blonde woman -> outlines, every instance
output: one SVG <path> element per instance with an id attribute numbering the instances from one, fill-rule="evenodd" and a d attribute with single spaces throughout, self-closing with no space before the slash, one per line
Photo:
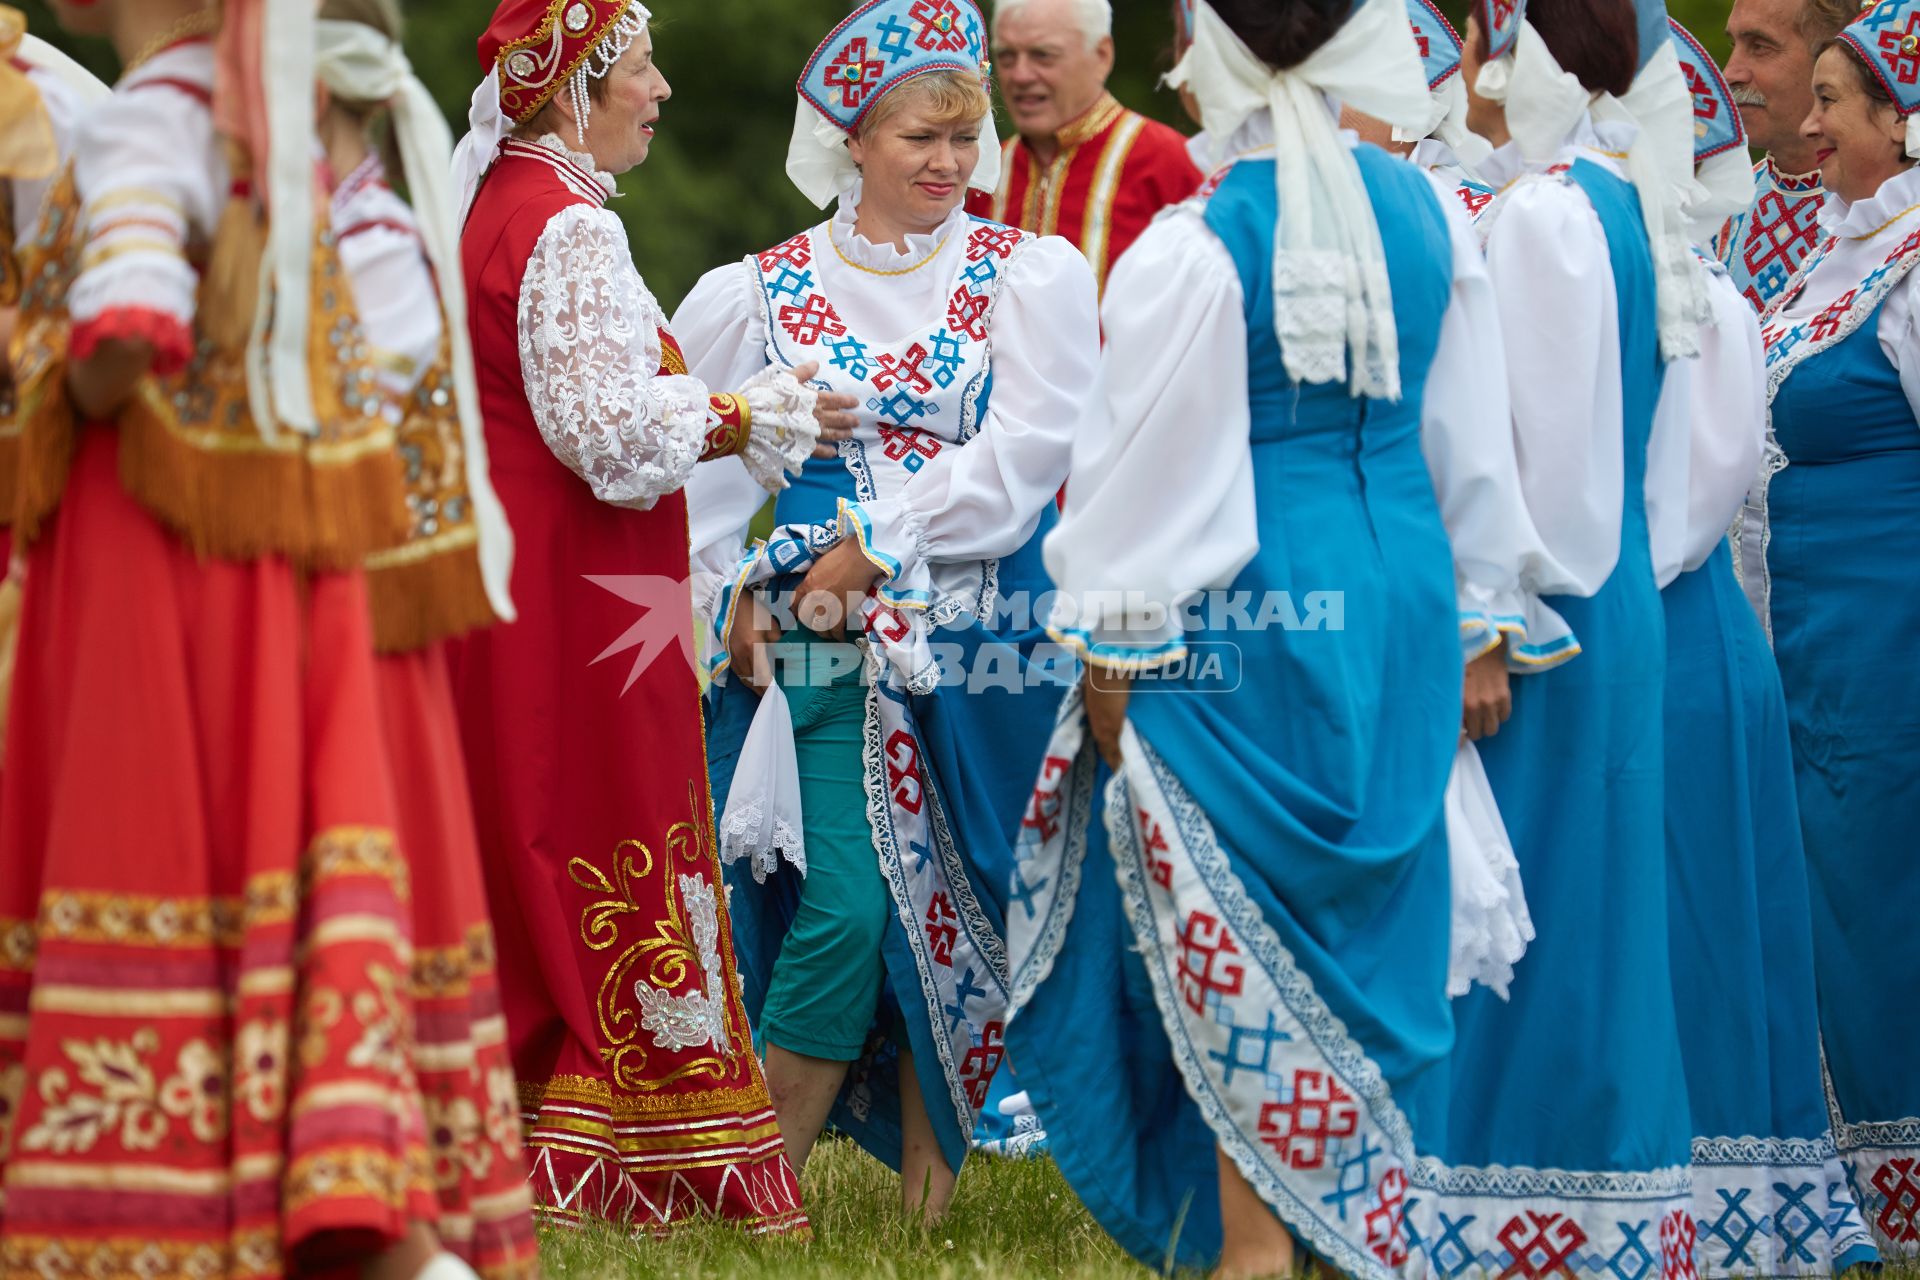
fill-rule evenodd
<path id="1" fill-rule="evenodd" d="M 1013 837 L 1063 686 L 1034 665 L 1040 633 L 1030 605 L 1046 588 L 1038 551 L 1098 364 L 1096 292 L 1090 267 L 1070 244 L 967 216 L 966 189 L 993 190 L 997 155 L 984 76 L 984 25 L 971 0 L 876 0 L 857 9 L 817 49 L 804 74 L 788 173 L 817 205 L 839 200 L 831 220 L 703 279 L 674 321 L 697 375 L 729 384 L 763 369 L 820 362 L 819 385 L 857 398 L 860 422 L 834 458 L 812 461 L 776 504 L 773 540 L 741 560 L 743 530 L 758 504 L 743 468 L 723 462 L 691 486 L 697 565 L 713 571 L 703 598 L 722 639 L 711 746 L 716 790 L 731 788 L 721 840 L 733 888 L 742 969 L 788 1151 L 801 1164 L 828 1119 L 902 1171 L 906 1206 L 940 1212 L 1001 1064 L 1006 978 L 1001 932 Z M 740 750 L 748 724 L 780 751 Z"/>

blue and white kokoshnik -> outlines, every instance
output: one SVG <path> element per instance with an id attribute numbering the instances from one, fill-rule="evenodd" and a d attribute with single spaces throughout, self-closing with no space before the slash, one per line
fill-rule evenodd
<path id="1" fill-rule="evenodd" d="M 1669 19 L 1669 36 L 1693 101 L 1694 161 L 1697 166 L 1738 147 L 1744 150 L 1746 139 L 1743 123 L 1721 71 L 1697 40 L 1675 20 Z"/>
<path id="2" fill-rule="evenodd" d="M 1460 71 L 1463 46 L 1461 38 L 1438 8 L 1428 0 L 1405 0 L 1409 21 L 1427 78 L 1429 91 L 1437 90 Z"/>
<path id="3" fill-rule="evenodd" d="M 806 66 L 797 86 L 801 96 L 848 134 L 854 133 L 873 104 L 903 81 L 940 69 L 979 73 L 989 60 L 985 22 L 972 0 L 875 0 L 856 9 L 822 42 Z"/>

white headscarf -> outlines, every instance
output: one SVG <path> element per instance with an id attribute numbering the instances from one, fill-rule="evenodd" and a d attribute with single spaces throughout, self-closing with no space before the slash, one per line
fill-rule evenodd
<path id="1" fill-rule="evenodd" d="M 1670 41 L 1664 39 L 1639 72 L 1624 99 L 1601 94 L 1595 105 L 1596 120 L 1623 119 L 1638 126 L 1639 134 L 1629 149 L 1625 170 L 1636 188 L 1647 229 L 1655 274 L 1657 321 L 1662 356 L 1669 361 L 1699 354 L 1699 328 L 1713 320 L 1705 270 L 1693 251 L 1685 206 L 1695 187 L 1693 101 Z"/>
<path id="2" fill-rule="evenodd" d="M 1670 44 L 1664 44 L 1638 75 L 1626 99 L 1588 92 L 1575 75 L 1563 69 L 1533 25 L 1523 20 L 1511 55 L 1484 64 L 1475 87 L 1482 97 L 1505 104 L 1507 128 L 1523 157 L 1532 165 L 1550 162 L 1583 115 L 1634 126 L 1638 130 L 1623 166 L 1641 205 L 1653 261 L 1661 354 L 1667 360 L 1698 354 L 1698 326 L 1710 317 L 1710 303 L 1699 265 L 1692 252 L 1682 205 L 1692 186 L 1692 102 Z"/>
<path id="3" fill-rule="evenodd" d="M 1276 72 L 1261 62 L 1204 0 L 1195 6 L 1193 43 L 1167 81 L 1196 95 L 1207 132 L 1223 148 L 1244 122 L 1263 109 L 1273 113 L 1280 220 L 1275 249 L 1274 326 L 1288 374 L 1303 384 L 1349 381 L 1353 394 L 1396 400 L 1400 393 L 1398 340 L 1380 231 L 1356 162 L 1326 101 L 1329 97 L 1396 128 L 1418 129 L 1428 118 L 1433 106 L 1402 0 L 1365 0 L 1335 35 L 1298 66 Z"/>
<path id="4" fill-rule="evenodd" d="M 390 102 L 394 127 L 421 237 L 442 295 L 462 437 L 467 487 L 479 536 L 479 561 L 490 605 L 502 622 L 516 618 L 509 592 L 514 540 L 502 505 L 491 487 L 473 356 L 467 325 L 467 306 L 449 159 L 453 140 L 435 101 L 415 76 L 401 48 L 379 32 L 361 23 L 321 20 L 315 24 L 316 73 L 321 83 L 337 96 L 358 102 Z"/>
<path id="5" fill-rule="evenodd" d="M 860 176 L 848 149 L 849 135 L 802 97 L 798 100 L 785 171 L 793 183 L 817 208 L 824 209 L 837 198 L 851 191 Z M 998 189 L 1003 158 L 991 105 L 979 124 L 979 160 L 969 180 L 968 188 L 991 194 Z"/>

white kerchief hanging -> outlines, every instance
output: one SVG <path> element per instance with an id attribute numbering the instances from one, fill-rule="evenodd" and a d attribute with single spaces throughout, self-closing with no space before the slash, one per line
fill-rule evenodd
<path id="1" fill-rule="evenodd" d="M 451 164 L 454 188 L 459 197 L 458 215 L 462 226 L 470 213 L 481 182 L 512 126 L 503 113 L 497 75 L 490 70 L 471 96 L 468 118 L 469 129 L 456 147 Z"/>
<path id="2" fill-rule="evenodd" d="M 315 134 L 313 0 L 268 0 L 264 7 L 263 66 L 271 69 L 271 83 L 265 85 L 269 154 L 263 167 L 267 186 L 267 244 L 254 327 L 246 361 L 251 406 L 264 434 L 271 436 L 279 426 L 311 436 L 319 431 L 309 372 L 310 288 L 309 267 L 313 246 L 315 211 L 314 148 Z"/>
<path id="3" fill-rule="evenodd" d="M 512 534 L 502 505 L 491 485 L 470 338 L 451 168 L 452 137 L 435 101 L 415 76 L 400 46 L 361 23 L 321 20 L 315 24 L 316 75 L 331 92 L 352 101 L 389 103 L 415 218 L 443 300 L 462 437 L 467 486 L 480 536 L 479 560 L 490 605 L 501 622 L 516 619 L 509 591 L 513 551 Z"/>
<path id="4" fill-rule="evenodd" d="M 1655 272 L 1657 322 L 1662 357 L 1670 361 L 1699 354 L 1699 328 L 1713 319 L 1704 268 L 1694 253 L 1684 208 L 1694 184 L 1694 103 L 1671 43 L 1663 42 L 1636 77 L 1624 100 L 1603 94 L 1596 99 L 1594 113 L 1596 120 L 1620 120 L 1637 126 L 1639 134 L 1629 148 L 1625 169 L 1639 196 Z"/>
<path id="5" fill-rule="evenodd" d="M 1329 98 L 1400 129 L 1420 128 L 1433 108 L 1402 0 L 1365 0 L 1327 43 L 1296 67 L 1275 71 L 1258 59 L 1204 0 L 1195 5 L 1193 43 L 1167 82 L 1195 94 L 1207 133 L 1224 145 L 1247 120 L 1263 109 L 1271 112 L 1276 145 L 1276 182 L 1281 216 L 1276 237 L 1274 281 L 1275 329 L 1286 370 L 1305 384 L 1348 381 L 1353 395 L 1396 400 L 1400 393 L 1398 338 L 1379 227 L 1352 151 L 1341 136 Z"/>
<path id="6" fill-rule="evenodd" d="M 1511 56 L 1490 61 L 1482 67 L 1475 88 L 1482 98 L 1505 105 L 1507 129 L 1525 161 L 1535 165 L 1552 162 L 1568 135 L 1590 109 L 1593 97 L 1573 74 L 1564 70 L 1532 24 L 1522 21 Z"/>

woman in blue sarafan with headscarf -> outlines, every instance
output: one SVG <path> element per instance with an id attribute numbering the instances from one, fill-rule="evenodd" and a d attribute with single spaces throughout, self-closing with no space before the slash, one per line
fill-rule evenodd
<path id="1" fill-rule="evenodd" d="M 1701 355 L 1669 364 L 1658 413 L 1678 416 L 1666 456 L 1652 460 L 1649 533 L 1667 624 L 1666 742 L 1670 936 L 1680 1029 L 1693 1124 L 1693 1210 L 1701 1275 L 1828 1275 L 1878 1257 L 1837 1155 L 1822 1085 L 1807 864 L 1795 794 L 1786 702 L 1762 628 L 1741 591 L 1726 534 L 1761 464 L 1766 435 L 1764 354 L 1758 322 L 1723 266 L 1708 259 L 1714 322 L 1700 331 Z M 1686 209 L 1696 245 L 1705 245 L 1727 217 L 1751 204 L 1753 183 L 1740 116 L 1719 70 L 1692 36 L 1674 22 L 1670 38 L 1692 92 L 1696 186 Z"/>
<path id="2" fill-rule="evenodd" d="M 1413 1171 L 1421 1202 L 1415 1213 L 1434 1274 L 1691 1275 L 1694 1265 L 1689 1113 L 1669 952 L 1662 717 L 1667 643 L 1648 529 L 1649 459 L 1669 447 L 1655 417 L 1667 361 L 1697 354 L 1705 290 L 1680 211 L 1681 179 L 1691 180 L 1691 103 L 1659 13 L 1636 12 L 1629 0 L 1486 0 L 1471 11 L 1465 42 L 1471 125 L 1497 147 L 1478 172 L 1499 194 L 1478 220 L 1500 309 L 1516 441 L 1529 508 L 1546 541 L 1587 576 L 1583 590 L 1550 602 L 1581 637 L 1582 658 L 1515 689 L 1511 719 L 1480 751 L 1517 857 L 1538 934 L 1504 1004 L 1477 990 L 1455 1004 L 1459 1040 L 1448 1064 L 1450 1103 L 1445 1129 Z M 1658 47 L 1639 38 L 1652 17 Z"/>
<path id="3" fill-rule="evenodd" d="M 1439 1123 L 1436 1070 L 1449 1049 L 1450 879 L 1445 797 L 1462 730 L 1464 658 L 1550 666 L 1578 653 L 1576 640 L 1539 600 L 1542 581 L 1560 582 L 1521 503 L 1495 309 L 1477 242 L 1449 186 L 1338 129 L 1341 102 L 1385 124 L 1419 129 L 1433 108 L 1402 0 L 1214 1 L 1193 6 L 1190 45 L 1172 79 L 1197 102 L 1220 169 L 1195 198 L 1162 216 L 1116 269 L 1104 302 L 1103 416 L 1078 440 L 1065 514 L 1045 549 L 1060 594 L 1049 629 L 1085 659 L 1083 686 L 1064 707 L 1026 814 L 1008 915 L 1014 1002 L 1008 1049 L 1066 1178 L 1109 1234 L 1149 1266 L 1215 1267 L 1227 1277 L 1286 1273 L 1304 1252 L 1353 1277 L 1388 1278 L 1419 1266 L 1409 1175 L 1421 1126 Z"/>
<path id="4" fill-rule="evenodd" d="M 1814 109 L 1801 129 L 1819 150 L 1828 199 L 1820 214 L 1822 242 L 1762 319 L 1769 415 L 1768 459 L 1742 522 L 1738 560 L 1767 625 L 1785 692 L 1803 837 L 1811 882 L 1820 1028 L 1838 1148 L 1863 1215 L 1887 1260 L 1920 1257 L 1920 1021 L 1912 1013 L 1920 966 L 1912 935 L 1920 891 L 1914 855 L 1920 822 L 1920 674 L 1911 643 L 1920 621 L 1911 550 L 1920 536 L 1920 315 L 1913 273 L 1920 259 L 1920 82 L 1913 76 L 1920 44 L 1920 5 L 1912 0 L 1880 0 L 1824 48 L 1814 64 Z"/>
<path id="5" fill-rule="evenodd" d="M 1034 606 L 1047 588 L 1039 551 L 1097 373 L 1099 330 L 1093 271 L 1072 244 L 968 216 L 962 203 L 968 187 L 993 190 L 999 163 L 986 78 L 986 25 L 972 0 L 871 0 L 828 34 L 803 71 L 787 173 L 816 205 L 838 204 L 830 220 L 701 279 L 673 324 L 696 374 L 819 363 L 819 385 L 855 399 L 858 424 L 835 458 L 813 460 L 775 502 L 773 535 L 741 556 L 747 524 L 763 502 L 738 464 L 703 467 L 688 489 L 701 608 L 716 627 L 710 751 L 740 968 L 783 1135 L 798 1166 L 828 1120 L 902 1173 L 906 1207 L 940 1213 L 1003 1067 L 1007 972 L 1002 927 L 1020 817 L 1072 667 L 1062 654 L 1053 673 Z"/>

